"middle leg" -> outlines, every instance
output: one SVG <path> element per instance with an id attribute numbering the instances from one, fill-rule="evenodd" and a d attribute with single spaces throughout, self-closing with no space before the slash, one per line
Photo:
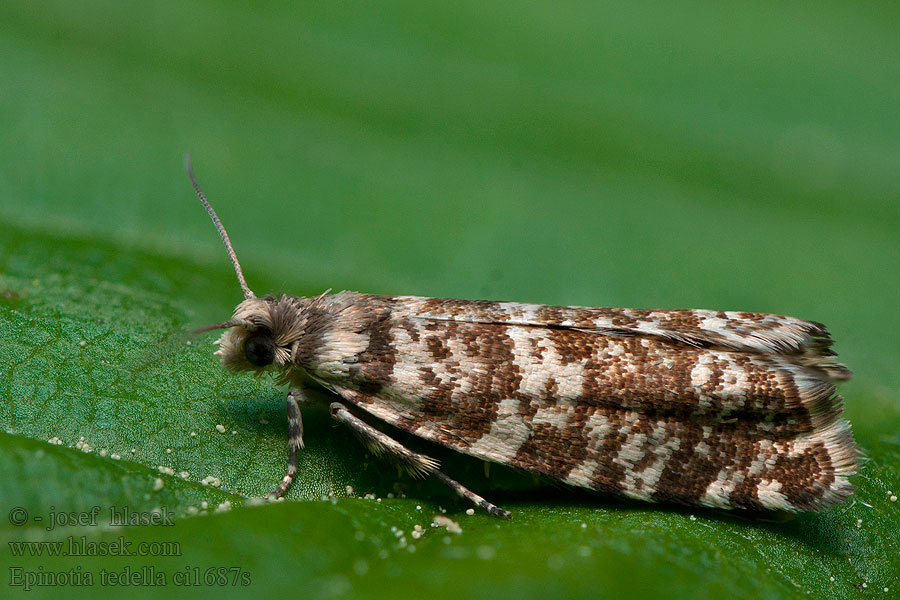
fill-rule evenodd
<path id="1" fill-rule="evenodd" d="M 342 404 L 335 402 L 330 405 L 330 412 L 334 418 L 350 427 L 361 439 L 364 445 L 377 455 L 386 457 L 395 461 L 412 474 L 416 476 L 434 475 L 443 483 L 453 489 L 456 493 L 492 514 L 506 518 L 511 518 L 511 513 L 494 505 L 438 470 L 439 462 L 430 457 L 414 452 L 384 433 L 369 425 L 351 413 Z"/>

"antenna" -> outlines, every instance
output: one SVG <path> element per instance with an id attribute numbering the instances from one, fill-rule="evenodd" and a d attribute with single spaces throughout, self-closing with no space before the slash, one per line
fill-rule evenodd
<path id="1" fill-rule="evenodd" d="M 234 320 L 227 321 L 213 324 L 196 329 L 191 332 L 193 334 L 197 334 L 202 333 L 208 331 L 219 329 L 226 329 L 232 327 L 244 325 L 244 326 L 248 325 L 246 321 Z"/>
<path id="2" fill-rule="evenodd" d="M 241 267 L 227 233 L 216 213 L 206 198 L 194 176 L 192 169 L 190 154 L 185 154 L 185 167 L 193 187 L 198 197 L 204 206 L 215 225 L 224 244 L 231 260 L 245 299 L 254 298 L 255 296 L 248 286 L 242 272 Z"/>

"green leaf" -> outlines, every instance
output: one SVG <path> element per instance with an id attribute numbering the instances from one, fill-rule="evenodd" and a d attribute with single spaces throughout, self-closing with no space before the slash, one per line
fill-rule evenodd
<path id="1" fill-rule="evenodd" d="M 835 3 L 803 7 L 700 3 L 678 8 L 524 3 L 244 5 L 161 1 L 137 8 L 114 2 L 0 2 L 0 55 L 4 56 L 0 103 L 0 407 L 0 563 L 9 589 L 43 595 L 159 597 L 183 587 L 204 595 L 529 598 L 568 597 L 792 598 L 890 597 L 900 591 L 896 497 L 900 495 L 898 249 L 900 245 L 900 127 L 895 100 L 900 94 L 894 5 Z M 228 228 L 253 290 L 309 295 L 328 289 L 582 305 L 705 307 L 786 313 L 827 323 L 856 379 L 841 389 L 857 441 L 867 454 L 853 499 L 826 512 L 773 522 L 759 516 L 626 503 L 569 489 L 537 487 L 531 478 L 404 437 L 403 441 L 441 459 L 445 471 L 515 514 L 510 522 L 475 513 L 435 481 L 414 481 L 371 456 L 321 409 L 304 410 L 305 440 L 298 477 L 283 503 L 259 501 L 282 477 L 287 455 L 284 392 L 267 380 L 224 374 L 213 354 L 212 334 L 191 336 L 189 330 L 227 318 L 241 295 L 217 235 L 193 197 L 180 163 L 191 150 L 198 177 Z M 430 524 L 443 511 L 463 529 L 459 535 Z M 110 523 L 124 514 L 156 524 L 120 527 Z"/>

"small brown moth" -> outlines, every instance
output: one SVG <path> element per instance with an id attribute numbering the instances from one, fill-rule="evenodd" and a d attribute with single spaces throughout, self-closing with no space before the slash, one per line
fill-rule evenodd
<path id="1" fill-rule="evenodd" d="M 352 414 L 347 404 L 401 430 L 483 460 L 508 465 L 572 485 L 640 500 L 729 509 L 821 510 L 848 497 L 855 488 L 847 479 L 855 473 L 859 456 L 834 383 L 849 379 L 852 373 L 834 358 L 830 336 L 822 324 L 779 315 L 711 310 L 651 310 L 549 306 L 520 303 L 363 294 L 347 291 L 308 298 L 283 295 L 257 298 L 248 287 L 224 227 L 197 184 L 187 156 L 186 167 L 195 191 L 221 234 L 244 295 L 230 320 L 198 330 L 224 329 L 216 354 L 229 371 L 272 372 L 279 384 L 288 384 L 289 459 L 286 475 L 271 496 L 284 494 L 296 473 L 303 430 L 299 405 L 308 401 L 303 389 L 318 384 L 344 399 L 330 405 L 331 416 L 353 429 L 372 452 L 390 458 L 413 474 L 435 476 L 465 498 L 495 515 L 511 516 L 441 472 L 435 459 L 412 451 Z"/>

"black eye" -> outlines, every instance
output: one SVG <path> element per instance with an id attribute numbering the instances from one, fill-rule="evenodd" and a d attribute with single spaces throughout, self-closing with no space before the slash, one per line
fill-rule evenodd
<path id="1" fill-rule="evenodd" d="M 244 345 L 244 349 L 246 358 L 252 365 L 261 367 L 269 365 L 273 362 L 275 354 L 275 344 L 273 339 L 267 335 L 263 334 L 257 334 L 247 339 Z"/>

